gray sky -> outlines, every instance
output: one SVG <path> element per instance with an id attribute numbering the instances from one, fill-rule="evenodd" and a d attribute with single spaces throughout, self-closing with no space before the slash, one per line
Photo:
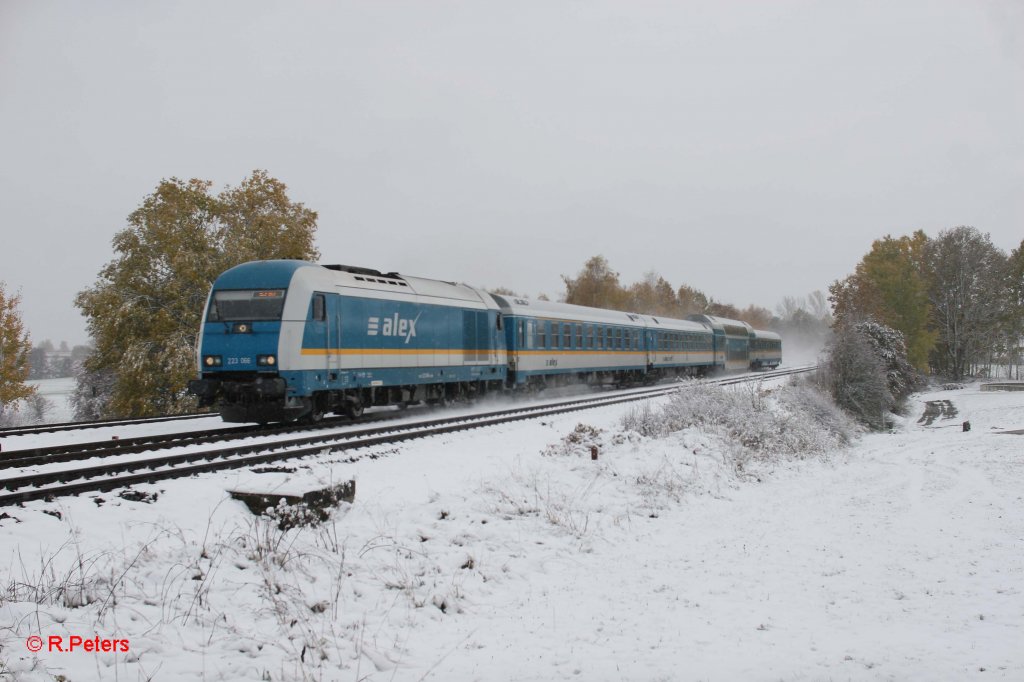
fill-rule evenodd
<path id="1" fill-rule="evenodd" d="M 324 260 L 556 296 L 562 293 L 560 274 L 575 274 L 588 256 L 602 253 L 629 283 L 653 268 L 676 286 L 686 282 L 725 302 L 774 308 L 784 295 L 804 295 L 848 274 L 877 237 L 970 224 L 991 235 L 997 246 L 1009 251 L 1024 237 L 1024 4 L 1009 1 L 747 2 L 138 2 L 0 0 L 0 279 L 23 294 L 22 313 L 34 340 L 85 341 L 84 323 L 71 301 L 112 257 L 110 239 L 162 177 L 211 179 L 219 190 L 261 167 L 288 185 L 290 196 L 320 213 L 318 244 Z"/>

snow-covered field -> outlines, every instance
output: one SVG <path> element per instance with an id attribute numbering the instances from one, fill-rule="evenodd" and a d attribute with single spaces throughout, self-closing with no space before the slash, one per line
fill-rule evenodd
<path id="1" fill-rule="evenodd" d="M 45 402 L 41 404 L 44 410 L 43 415 L 35 415 L 22 403 L 16 406 L 17 414 L 14 419 L 16 423 L 55 423 L 72 421 L 74 417 L 74 411 L 70 400 L 75 388 L 76 380 L 73 376 L 68 378 L 29 380 L 28 384 L 36 388 L 38 394 Z"/>
<path id="2" fill-rule="evenodd" d="M 910 416 L 891 434 L 864 436 L 852 446 L 813 457 L 743 457 L 712 429 L 690 428 L 656 439 L 621 430 L 622 406 L 401 444 L 353 464 L 315 462 L 289 473 L 228 473 L 138 488 L 159 494 L 154 502 L 129 501 L 110 493 L 0 511 L 0 659 L 16 679 L 123 680 L 848 680 L 1024 679 L 1024 436 L 999 433 L 1024 427 L 1024 393 L 985 393 L 970 387 L 914 397 Z M 283 531 L 226 497 L 226 488 L 286 486 L 356 478 L 356 502 L 323 526 Z M 128 652 L 49 651 L 50 636 L 128 640 Z M 950 400 L 959 413 L 926 426 L 917 422 L 927 400 Z M 44 649 L 32 654 L 27 639 L 41 635 Z"/>

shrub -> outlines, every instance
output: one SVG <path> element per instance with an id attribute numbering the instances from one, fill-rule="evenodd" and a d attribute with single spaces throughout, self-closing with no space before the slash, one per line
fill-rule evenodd
<path id="1" fill-rule="evenodd" d="M 909 363 L 902 333 L 879 323 L 867 321 L 852 325 L 841 325 L 835 331 L 832 343 L 828 350 L 822 373 L 824 382 L 836 403 L 861 422 L 874 429 L 882 429 L 887 427 L 886 415 L 890 412 L 899 409 L 907 396 L 922 385 L 922 379 Z"/>
<path id="2" fill-rule="evenodd" d="M 663 437 L 690 427 L 721 437 L 739 448 L 733 455 L 741 459 L 751 456 L 763 458 L 778 455 L 801 457 L 825 453 L 849 443 L 856 434 L 856 426 L 811 382 L 800 382 L 770 391 L 757 384 L 747 384 L 742 388 L 736 389 L 707 384 L 696 385 L 673 394 L 661 408 L 656 410 L 649 403 L 632 409 L 622 419 L 622 428 L 649 437 Z"/>

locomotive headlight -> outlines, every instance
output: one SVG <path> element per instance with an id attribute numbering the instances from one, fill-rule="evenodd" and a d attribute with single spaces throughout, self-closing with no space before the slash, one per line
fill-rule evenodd
<path id="1" fill-rule="evenodd" d="M 222 365 L 222 360 L 221 356 L 217 355 L 208 355 L 204 357 L 204 364 L 208 367 L 218 367 Z"/>
<path id="2" fill-rule="evenodd" d="M 276 357 L 273 355 L 257 355 L 257 365 L 262 366 L 274 366 L 276 363 Z"/>

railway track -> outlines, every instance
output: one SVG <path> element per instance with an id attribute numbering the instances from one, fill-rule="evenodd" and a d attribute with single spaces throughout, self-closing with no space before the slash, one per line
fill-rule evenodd
<path id="1" fill-rule="evenodd" d="M 95 458 L 104 458 L 195 445 L 212 444 L 225 441 L 284 435 L 297 432 L 309 431 L 312 427 L 308 424 L 288 423 L 268 426 L 249 424 L 213 429 L 141 436 L 108 440 L 9 450 L 0 456 L 0 470 L 78 461 Z M 351 427 L 354 423 L 345 416 L 324 420 L 316 425 L 317 429 L 329 428 L 336 425 Z M 401 413 L 377 413 L 366 417 L 361 423 L 370 423 L 398 418 L 405 415 Z"/>
<path id="2" fill-rule="evenodd" d="M 206 412 L 180 415 L 129 419 L 115 419 L 45 424 L 26 426 L 0 428 L 0 438 L 45 433 L 90 429 L 181 421 L 212 417 L 218 417 L 216 413 Z"/>
<path id="3" fill-rule="evenodd" d="M 220 430 L 219 439 L 262 436 L 284 436 L 278 440 L 210 448 L 205 431 L 189 442 L 186 434 L 177 434 L 178 440 L 149 441 L 121 447 L 76 450 L 74 445 L 52 452 L 37 452 L 23 456 L 14 451 L 0 464 L 8 472 L 0 480 L 0 506 L 91 492 L 99 492 L 133 485 L 310 456 L 394 443 L 418 438 L 653 398 L 684 388 L 675 384 L 601 396 L 569 399 L 547 404 L 525 406 L 474 414 L 424 420 L 411 423 L 339 430 L 324 429 L 322 423 L 315 434 L 288 438 L 289 433 L 304 428 L 297 426 L 280 427 L 273 433 L 259 433 L 259 427 L 238 427 Z M 813 371 L 815 367 L 809 366 L 745 376 L 710 380 L 714 384 L 729 385 Z M 151 452 L 161 446 L 176 452 Z"/>

